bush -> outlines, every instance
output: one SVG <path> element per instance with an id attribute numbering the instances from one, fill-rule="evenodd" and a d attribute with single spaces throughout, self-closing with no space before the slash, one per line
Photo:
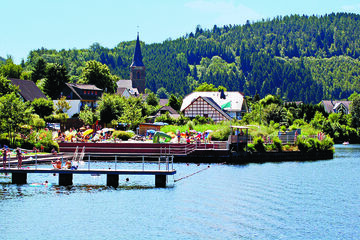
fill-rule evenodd
<path id="1" fill-rule="evenodd" d="M 210 133 L 211 140 L 216 141 L 227 141 L 230 134 L 230 128 L 226 127 L 224 128 L 222 128 Z"/>
<path id="2" fill-rule="evenodd" d="M 255 149 L 254 144 L 250 143 L 248 145 L 248 151 L 251 152 L 255 152 Z"/>
<path id="3" fill-rule="evenodd" d="M 278 136 L 277 136 L 272 139 L 273 141 L 274 149 L 278 151 L 278 152 L 282 152 L 282 143 Z"/>
<path id="4" fill-rule="evenodd" d="M 171 125 L 176 123 L 177 122 L 176 119 L 170 116 L 169 112 L 165 112 L 167 113 L 161 115 L 155 119 L 155 122 L 163 122 L 167 123 Z"/>
<path id="5" fill-rule="evenodd" d="M 280 129 L 281 129 L 282 132 L 286 132 L 286 128 L 287 129 L 285 125 L 282 125 Z"/>
<path id="6" fill-rule="evenodd" d="M 50 152 L 54 148 L 58 153 L 59 151 L 59 147 L 58 143 L 52 140 L 52 131 L 41 130 L 39 131 L 34 131 L 30 134 L 28 138 L 24 140 L 25 141 L 21 143 L 21 146 L 26 146 L 26 148 L 30 149 L 34 146 L 40 150 L 42 145 L 43 147 L 45 152 Z"/>
<path id="7" fill-rule="evenodd" d="M 181 126 L 186 124 L 190 119 L 187 117 L 185 117 L 182 113 L 178 119 L 176 119 L 176 124 Z"/>
<path id="8" fill-rule="evenodd" d="M 192 121 L 188 121 L 186 125 L 189 130 L 193 130 L 195 126 L 195 123 Z"/>
<path id="9" fill-rule="evenodd" d="M 319 150 L 320 148 L 320 141 L 318 139 L 310 138 L 308 140 L 307 138 L 309 148 L 308 151 L 309 152 L 314 152 Z"/>
<path id="10" fill-rule="evenodd" d="M 322 140 L 321 141 L 317 139 L 313 138 L 306 138 L 302 135 L 298 137 L 297 144 L 300 151 L 305 152 L 309 152 L 322 151 L 331 150 L 333 147 L 334 143 L 332 138 L 328 137 L 326 137 Z"/>
<path id="11" fill-rule="evenodd" d="M 287 151 L 289 151 L 291 147 L 288 145 L 284 145 L 283 148 Z"/>
<path id="12" fill-rule="evenodd" d="M 320 140 L 320 150 L 326 151 L 327 150 L 332 150 L 333 148 L 334 143 L 333 139 L 329 137 L 325 137 L 321 142 Z"/>
<path id="13" fill-rule="evenodd" d="M 206 120 L 208 119 L 203 116 L 197 115 L 194 120 L 196 122 L 199 124 L 205 124 L 209 121 Z"/>
<path id="14" fill-rule="evenodd" d="M 112 138 L 117 138 L 123 140 L 127 140 L 134 136 L 135 134 L 131 132 L 121 131 L 114 131 L 112 135 L 114 137 Z"/>
<path id="15" fill-rule="evenodd" d="M 309 146 L 307 139 L 304 136 L 300 135 L 297 139 L 297 143 L 298 147 L 301 152 L 308 152 L 310 148 L 310 144 Z"/>
<path id="16" fill-rule="evenodd" d="M 254 142 L 254 148 L 255 148 L 257 152 L 264 152 L 266 151 L 264 143 L 264 139 L 263 141 L 262 137 L 258 136 L 260 137 L 255 137 Z"/>

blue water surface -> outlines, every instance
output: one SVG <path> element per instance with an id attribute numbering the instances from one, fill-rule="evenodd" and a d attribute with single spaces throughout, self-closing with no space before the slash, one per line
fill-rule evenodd
<path id="1" fill-rule="evenodd" d="M 12 185 L 10 176 L 0 175 L 0 239 L 293 239 L 360 239 L 360 233 L 360 157 L 360 145 L 336 145 L 335 159 L 322 161 L 292 162 L 239 165 L 203 164 L 174 164 L 177 174 L 168 178 L 168 188 L 154 188 L 154 176 L 120 176 L 120 187 L 116 189 L 106 187 L 106 176 L 74 175 L 74 187 L 58 187 L 58 177 L 51 174 L 28 174 L 28 185 Z M 114 162 L 96 162 L 91 167 L 103 168 L 114 167 Z M 120 163 L 116 168 L 139 168 L 136 164 Z M 34 186 L 30 183 L 43 183 L 46 179 L 52 184 L 48 186 Z M 199 173 L 175 182 L 175 180 L 199 171 Z"/>

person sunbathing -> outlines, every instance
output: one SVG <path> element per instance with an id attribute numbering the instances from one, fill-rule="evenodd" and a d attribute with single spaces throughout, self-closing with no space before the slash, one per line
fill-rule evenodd
<path id="1" fill-rule="evenodd" d="M 66 162 L 64 168 L 65 169 L 71 169 L 72 165 L 71 161 L 69 160 L 67 161 Z"/>
<path id="2" fill-rule="evenodd" d="M 62 164 L 60 160 L 59 159 L 54 162 L 53 161 L 51 162 L 54 168 L 57 169 L 61 169 L 62 168 Z"/>

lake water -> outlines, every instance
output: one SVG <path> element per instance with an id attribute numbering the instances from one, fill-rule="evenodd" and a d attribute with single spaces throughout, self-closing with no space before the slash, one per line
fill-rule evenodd
<path id="1" fill-rule="evenodd" d="M 207 164 L 174 164 L 178 174 L 169 178 L 168 188 L 154 188 L 154 176 L 120 176 L 120 187 L 116 189 L 106 187 L 106 176 L 92 177 L 88 175 L 74 175 L 74 187 L 57 187 L 58 177 L 50 174 L 29 174 L 27 185 L 10 185 L 11 178 L 0 175 L 0 239 L 293 239 L 360 239 L 360 145 L 337 146 L 334 159 L 325 161 L 252 164 L 241 166 L 211 164 L 209 169 Z M 50 186 L 31 186 L 31 183 L 46 181 L 54 184 Z M 173 181 L 203 169 L 207 169 L 177 182 Z M 111 167 L 113 163 L 98 163 L 98 167 Z M 124 168 L 132 167 L 132 164 L 122 164 Z M 129 182 L 124 181 L 126 177 L 130 178 Z"/>

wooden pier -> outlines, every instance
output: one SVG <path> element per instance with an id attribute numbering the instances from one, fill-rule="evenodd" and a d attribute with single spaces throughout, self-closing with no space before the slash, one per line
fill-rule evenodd
<path id="1" fill-rule="evenodd" d="M 116 188 L 119 186 L 119 175 L 155 175 L 155 187 L 166 187 L 167 176 L 176 174 L 176 170 L 172 169 L 166 170 L 134 170 L 124 169 L 120 170 L 104 169 L 79 169 L 75 170 L 59 169 L 42 168 L 30 169 L 25 169 L 10 168 L 6 169 L 0 169 L 0 173 L 12 173 L 12 184 L 27 184 L 27 174 L 34 173 L 48 173 L 52 174 L 56 173 L 59 177 L 59 186 L 66 186 L 73 185 L 73 174 L 96 174 L 94 175 L 103 174 L 107 174 L 107 186 L 110 186 Z"/>

